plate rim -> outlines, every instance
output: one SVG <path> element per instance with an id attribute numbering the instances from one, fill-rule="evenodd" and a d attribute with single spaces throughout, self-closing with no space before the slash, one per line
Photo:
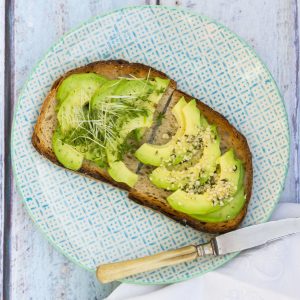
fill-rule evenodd
<path id="1" fill-rule="evenodd" d="M 34 74 L 40 65 L 59 43 L 69 35 L 92 23 L 97 20 L 113 14 L 136 9 L 140 10 L 147 9 L 161 9 L 171 11 L 175 11 L 199 17 L 210 22 L 214 23 L 234 36 L 239 40 L 244 47 L 248 49 L 252 56 L 254 56 L 260 62 L 262 66 L 274 83 L 276 93 L 280 100 L 284 113 L 283 119 L 285 120 L 287 132 L 288 152 L 286 159 L 285 169 L 282 177 L 280 190 L 278 192 L 272 208 L 269 213 L 265 215 L 263 222 L 268 221 L 277 205 L 284 189 L 290 164 L 291 148 L 290 144 L 291 138 L 290 125 L 285 102 L 277 83 L 267 66 L 253 47 L 245 40 L 228 27 L 201 13 L 195 12 L 189 9 L 175 6 L 161 5 L 133 5 L 110 10 L 92 17 L 82 22 L 78 25 L 67 31 L 55 41 L 35 64 L 24 82 L 17 98 L 13 114 L 10 138 L 10 153 L 11 157 L 12 173 L 17 191 L 21 197 L 23 206 L 27 212 L 35 226 L 42 235 L 49 243 L 53 247 L 61 254 L 74 264 L 90 272 L 95 272 L 95 270 L 87 267 L 67 253 L 57 244 L 52 240 L 36 221 L 28 206 L 20 187 L 15 164 L 14 153 L 14 143 L 16 120 L 16 115 L 20 107 L 20 103 L 28 84 L 34 76 Z M 237 253 L 230 254 L 219 263 L 217 263 L 206 271 L 200 271 L 188 276 L 185 278 L 170 280 L 160 280 L 153 282 L 144 282 L 143 279 L 139 280 L 131 279 L 123 279 L 118 281 L 125 283 L 141 285 L 156 285 L 177 283 L 200 276 L 217 269 L 227 263 L 239 254 L 241 252 L 235 252 Z"/>

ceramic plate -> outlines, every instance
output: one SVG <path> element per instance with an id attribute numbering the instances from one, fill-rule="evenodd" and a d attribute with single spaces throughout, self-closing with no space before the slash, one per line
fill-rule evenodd
<path id="1" fill-rule="evenodd" d="M 253 193 L 248 212 L 242 227 L 266 221 L 275 207 L 284 184 L 289 154 L 289 132 L 284 105 L 275 82 L 265 66 L 250 47 L 231 31 L 214 21 L 190 11 L 160 6 L 138 6 L 114 11 L 91 20 L 63 37 L 46 55 L 36 67 L 21 93 L 14 118 L 12 145 L 14 172 L 18 187 L 30 216 L 51 243 L 72 261 L 89 270 L 93 270 L 101 263 L 130 259 L 209 240 L 209 235 L 181 225 L 150 209 L 140 206 L 128 199 L 127 193 L 108 184 L 97 182 L 70 172 L 54 165 L 39 155 L 31 144 L 31 135 L 43 100 L 55 79 L 68 70 L 97 60 L 120 59 L 147 64 L 166 73 L 178 83 L 178 87 L 199 99 L 227 117 L 247 138 L 253 155 L 254 171 Z M 220 257 L 209 257 L 128 278 L 129 282 L 152 284 L 170 283 L 184 280 L 212 270 L 233 258 L 233 254 Z"/>

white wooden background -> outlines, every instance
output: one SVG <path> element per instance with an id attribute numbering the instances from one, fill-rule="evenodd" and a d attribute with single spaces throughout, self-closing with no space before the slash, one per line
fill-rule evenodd
<path id="1" fill-rule="evenodd" d="M 68 261 L 51 247 L 34 226 L 23 208 L 11 174 L 9 150 L 11 115 L 20 90 L 33 67 L 59 37 L 70 29 L 91 17 L 109 10 L 129 5 L 151 4 L 176 5 L 188 8 L 211 17 L 228 26 L 252 45 L 267 65 L 274 76 L 284 97 L 289 117 L 290 130 L 292 138 L 290 166 L 284 192 L 281 197 L 281 201 L 299 202 L 300 196 L 299 174 L 300 170 L 299 157 L 299 132 L 300 128 L 299 85 L 299 0 L 183 0 L 179 1 L 167 0 L 110 0 L 0 0 L 0 281 L 0 299 L 102 299 L 115 285 L 100 286 L 92 274 L 81 269 Z"/>

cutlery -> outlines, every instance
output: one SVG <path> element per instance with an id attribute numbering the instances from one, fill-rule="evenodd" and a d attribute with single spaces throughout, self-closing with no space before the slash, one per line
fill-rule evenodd
<path id="1" fill-rule="evenodd" d="M 97 269 L 96 274 L 99 281 L 106 283 L 140 273 L 154 270 L 159 268 L 173 265 L 194 260 L 195 259 L 209 255 L 219 256 L 252 248 L 263 245 L 286 236 L 300 232 L 300 218 L 290 218 L 288 219 L 278 220 L 246 227 L 214 237 L 209 242 L 198 245 L 190 245 L 177 249 L 159 253 L 154 255 L 144 257 L 126 261 L 104 264 L 100 265 Z"/>

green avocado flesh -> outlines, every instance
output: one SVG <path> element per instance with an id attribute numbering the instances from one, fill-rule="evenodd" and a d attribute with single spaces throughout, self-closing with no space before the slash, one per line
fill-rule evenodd
<path id="1" fill-rule="evenodd" d="M 58 132 L 56 131 L 53 136 L 52 143 L 53 150 L 59 162 L 67 168 L 75 171 L 80 169 L 82 165 L 84 157 L 84 155 L 71 146 L 65 143 L 63 143 Z"/>
<path id="2" fill-rule="evenodd" d="M 113 98 L 116 96 L 117 92 L 117 88 L 125 84 L 125 80 L 108 80 L 98 89 L 97 89 L 92 98 L 89 99 L 91 109 L 94 111 L 97 111 L 97 109 L 101 111 L 105 108 L 106 108 L 105 103 L 107 106 L 107 103 L 115 102 L 116 98 Z"/>
<path id="3" fill-rule="evenodd" d="M 123 182 L 132 187 L 137 180 L 138 176 L 126 167 L 122 160 L 124 155 L 130 152 L 129 146 L 133 147 L 135 142 L 141 139 L 146 129 L 152 125 L 155 108 L 169 84 L 169 80 L 157 77 L 149 78 L 124 77 L 111 80 L 94 73 L 72 74 L 62 81 L 56 94 L 57 104 L 57 116 L 58 122 L 57 129 L 52 141 L 54 152 L 60 162 L 67 168 L 77 171 L 81 166 L 84 159 L 90 160 L 102 167 L 106 168 L 113 179 L 118 182 Z M 128 143 L 129 138 L 133 140 Z"/>
<path id="4" fill-rule="evenodd" d="M 93 73 L 86 73 L 82 74 L 74 74 L 69 76 L 63 80 L 59 87 L 57 91 L 56 98 L 59 103 L 60 104 L 66 100 L 70 94 L 71 94 L 75 91 L 80 91 L 85 98 L 84 102 L 88 102 L 98 88 L 104 84 L 108 80 L 104 77 Z"/>
<path id="5" fill-rule="evenodd" d="M 196 102 L 194 99 L 187 104 L 183 98 L 174 106 L 173 113 L 178 123 L 178 129 L 176 133 L 168 143 L 163 145 L 156 145 L 145 143 L 135 152 L 135 155 L 142 163 L 155 166 L 168 165 L 175 165 L 190 158 L 194 150 L 199 150 L 201 143 L 198 139 L 201 126 L 201 119 L 200 112 L 196 106 Z M 176 112 L 180 109 L 181 114 Z"/>
<path id="6" fill-rule="evenodd" d="M 236 192 L 240 189 L 241 180 L 240 178 L 243 172 L 241 172 L 242 166 L 241 162 L 235 159 L 233 150 L 229 150 L 219 158 L 217 163 L 220 169 L 220 173 L 214 179 L 215 182 L 206 184 L 208 187 L 199 193 L 197 193 L 199 185 L 190 186 L 187 191 L 179 189 L 166 198 L 168 202 L 174 209 L 192 215 L 197 214 L 202 215 L 210 213 L 218 210 L 231 201 Z"/>
<path id="7" fill-rule="evenodd" d="M 138 179 L 138 175 L 130 170 L 129 169 L 122 161 L 118 161 L 111 163 L 108 169 L 108 172 L 113 179 L 118 182 L 122 182 L 127 184 L 128 186 L 133 187 L 137 181 Z"/>
<path id="8" fill-rule="evenodd" d="M 238 216 L 245 203 L 246 199 L 244 193 L 244 188 L 242 188 L 233 196 L 233 200 L 225 206 L 214 212 L 204 215 L 190 215 L 194 218 L 200 221 L 206 222 L 209 223 L 217 223 L 231 220 Z"/>
<path id="9" fill-rule="evenodd" d="M 172 110 L 178 124 L 178 129 L 175 135 L 171 141 L 164 145 L 153 145 L 146 143 L 141 146 L 135 153 L 135 156 L 142 162 L 146 164 L 159 165 L 161 162 L 162 157 L 165 152 L 168 157 L 170 150 L 171 152 L 173 148 L 174 140 L 181 137 L 184 133 L 184 118 L 182 112 L 183 107 L 186 105 L 186 101 L 182 97 Z"/>
<path id="10" fill-rule="evenodd" d="M 119 154 L 120 152 L 118 148 L 119 147 L 123 145 L 127 136 L 133 131 L 140 128 L 149 128 L 152 124 L 152 115 L 148 116 L 139 116 L 128 121 L 128 122 L 124 123 L 122 127 L 119 132 L 118 138 L 113 141 L 111 142 L 113 143 L 108 144 L 106 148 L 107 159 L 109 164 L 118 160 L 119 158 Z"/>
<path id="11" fill-rule="evenodd" d="M 60 129 L 62 133 L 66 133 L 79 125 L 80 120 L 84 119 L 83 107 L 89 102 L 91 98 L 98 89 L 107 81 L 104 77 L 91 73 L 85 74 L 75 74 L 71 75 L 64 80 L 59 87 L 57 93 L 56 97 L 58 102 L 57 108 L 58 110 L 57 115 L 58 121 L 60 125 Z"/>
<path id="12" fill-rule="evenodd" d="M 223 207 L 222 207 L 218 210 L 205 215 L 190 215 L 194 218 L 204 222 L 214 223 L 228 221 L 235 218 L 239 214 L 245 203 L 246 199 L 244 192 L 243 182 L 244 178 L 244 169 L 245 168 L 241 167 L 241 173 L 239 183 L 240 188 L 239 189 L 233 197 L 234 198 L 229 202 Z"/>
<path id="13" fill-rule="evenodd" d="M 203 150 L 202 155 L 198 163 L 186 169 L 182 167 L 180 170 L 174 169 L 169 169 L 165 167 L 159 167 L 154 170 L 149 177 L 152 183 L 158 187 L 161 188 L 174 191 L 182 188 L 190 182 L 194 182 L 198 180 L 201 184 L 205 183 L 214 172 L 215 172 L 217 159 L 221 156 L 220 145 L 220 140 L 216 128 L 213 126 L 208 126 L 206 131 L 207 137 L 204 141 Z"/>

